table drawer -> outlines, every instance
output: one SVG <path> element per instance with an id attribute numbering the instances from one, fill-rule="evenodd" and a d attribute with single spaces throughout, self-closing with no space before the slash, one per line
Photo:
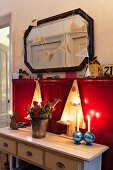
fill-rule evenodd
<path id="1" fill-rule="evenodd" d="M 42 165 L 43 165 L 43 151 L 40 149 L 38 149 L 29 145 L 24 144 L 20 143 L 18 143 L 18 156 L 19 156 L 28 160 L 29 161 Z"/>
<path id="2" fill-rule="evenodd" d="M 16 141 L 11 140 L 7 138 L 3 137 L 0 136 L 0 149 L 13 154 L 16 154 Z"/>
<path id="3" fill-rule="evenodd" d="M 64 157 L 51 153 L 47 152 L 45 152 L 45 167 L 50 169 L 53 170 L 58 170 L 62 169 L 67 170 L 78 170 L 78 162 Z"/>

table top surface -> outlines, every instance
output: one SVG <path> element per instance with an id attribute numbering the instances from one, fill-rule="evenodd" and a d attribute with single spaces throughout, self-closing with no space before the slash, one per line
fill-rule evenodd
<path id="1" fill-rule="evenodd" d="M 90 161 L 100 155 L 108 149 L 108 146 L 98 144 L 94 143 L 90 146 L 86 145 L 84 141 L 83 143 L 78 145 L 73 143 L 75 142 L 71 139 L 64 137 L 64 136 L 51 133 L 47 132 L 46 135 L 46 137 L 41 139 L 36 139 L 32 137 L 32 132 L 31 127 L 24 128 L 20 128 L 17 130 L 13 130 L 8 127 L 4 127 L 6 128 L 0 128 L 0 135 L 4 135 L 3 136 L 9 137 L 14 140 L 17 140 L 21 142 L 25 142 L 27 144 L 31 144 L 35 146 L 39 146 L 50 150 L 52 151 L 56 151 L 75 158 L 78 158 L 85 161 Z"/>

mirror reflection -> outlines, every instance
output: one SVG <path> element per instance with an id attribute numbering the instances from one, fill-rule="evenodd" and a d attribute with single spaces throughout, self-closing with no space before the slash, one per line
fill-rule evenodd
<path id="1" fill-rule="evenodd" d="M 89 30 L 89 23 L 87 20 L 88 16 L 86 14 L 83 18 L 80 14 L 76 14 L 72 12 L 69 16 L 57 19 L 52 21 L 51 18 L 49 22 L 43 22 L 37 26 L 32 28 L 29 33 L 25 40 L 26 40 L 26 44 L 25 44 L 27 56 L 25 54 L 25 57 L 27 57 L 27 61 L 30 65 L 30 67 L 34 69 L 32 70 L 42 71 L 47 70 L 47 68 L 50 72 L 52 68 L 53 70 L 51 71 L 59 71 L 59 68 L 61 71 L 66 70 L 62 68 L 75 68 L 79 66 L 85 59 L 87 57 L 89 57 L 89 44 L 90 40 L 89 33 L 88 28 Z"/>

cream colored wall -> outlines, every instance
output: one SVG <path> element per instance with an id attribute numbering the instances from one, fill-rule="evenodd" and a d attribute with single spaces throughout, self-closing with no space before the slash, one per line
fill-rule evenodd
<path id="1" fill-rule="evenodd" d="M 6 14 L 10 12 L 12 12 L 12 23 L 13 29 L 12 27 L 13 37 L 13 70 L 16 71 L 21 67 L 21 68 L 26 69 L 26 68 L 24 64 L 24 59 L 23 54 L 21 54 L 23 47 L 23 42 L 22 38 L 23 36 L 23 32 L 28 26 L 30 24 L 32 19 L 38 18 L 39 20 L 48 17 L 61 13 L 74 9 L 79 8 L 83 9 L 83 10 L 91 16 L 94 20 L 94 27 L 95 49 L 95 54 L 98 58 L 98 59 L 101 64 L 113 64 L 113 9 L 113 1 L 111 0 L 108 1 L 104 0 L 1 0 L 0 7 L 0 16 Z"/>

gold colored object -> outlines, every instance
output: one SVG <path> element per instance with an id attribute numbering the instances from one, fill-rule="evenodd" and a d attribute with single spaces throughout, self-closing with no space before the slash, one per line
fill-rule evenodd
<path id="1" fill-rule="evenodd" d="M 16 115 L 14 114 L 15 115 L 10 115 L 11 122 L 10 123 L 10 128 L 14 130 L 18 130 L 18 127 L 16 121 Z"/>
<path id="2" fill-rule="evenodd" d="M 99 62 L 98 62 L 96 58 L 95 60 L 89 63 L 89 68 L 91 75 L 91 77 L 98 77 L 99 72 L 101 68 L 101 66 Z"/>
<path id="3" fill-rule="evenodd" d="M 44 138 L 46 136 L 46 132 L 48 123 L 48 119 L 39 119 L 41 120 L 37 120 L 36 122 L 31 120 L 32 124 L 32 137 L 35 138 L 39 138 L 37 139 Z"/>

